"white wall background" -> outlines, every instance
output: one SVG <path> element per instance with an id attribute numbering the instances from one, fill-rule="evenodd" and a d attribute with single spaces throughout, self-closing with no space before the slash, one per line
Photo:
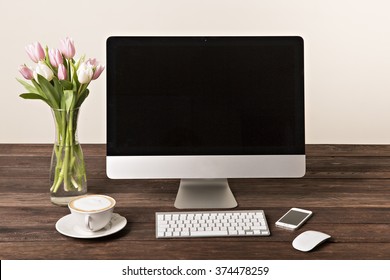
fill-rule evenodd
<path id="1" fill-rule="evenodd" d="M 22 1 L 0 0 L 0 137 L 0 143 L 51 143 L 54 139 L 54 128 L 50 111 L 46 104 L 39 101 L 23 100 L 17 96 L 24 91 L 14 78 L 20 76 L 17 69 L 20 64 L 31 63 L 24 50 L 24 46 L 36 40 L 55 48 L 60 38 L 71 36 L 75 41 L 77 50 L 76 57 L 86 53 L 88 57 L 95 57 L 105 65 L 105 39 L 111 35 L 301 35 L 305 40 L 306 106 L 306 143 L 390 143 L 390 1 L 382 0 L 175 0 L 76 0 L 58 1 L 46 0 Z M 79 127 L 79 138 L 82 143 L 105 143 L 105 74 L 90 85 L 91 93 L 82 108 Z"/>

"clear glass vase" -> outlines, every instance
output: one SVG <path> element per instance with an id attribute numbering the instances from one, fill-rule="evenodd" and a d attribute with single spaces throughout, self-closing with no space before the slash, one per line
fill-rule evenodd
<path id="1" fill-rule="evenodd" d="M 58 205 L 66 206 L 70 200 L 87 192 L 87 184 L 85 164 L 82 150 L 77 138 L 77 124 L 79 112 L 79 108 L 74 109 L 51 109 L 55 124 L 55 141 L 51 158 L 50 175 L 50 192 L 51 202 Z"/>

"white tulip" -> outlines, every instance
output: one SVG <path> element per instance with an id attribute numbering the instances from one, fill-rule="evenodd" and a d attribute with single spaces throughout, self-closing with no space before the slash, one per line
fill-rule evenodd
<path id="1" fill-rule="evenodd" d="M 83 62 L 79 67 L 77 71 L 77 73 L 78 79 L 81 84 L 86 84 L 90 82 L 93 76 L 93 65 L 92 65 L 89 63 L 87 63 Z"/>
<path id="2" fill-rule="evenodd" d="M 52 71 L 43 61 L 39 61 L 37 65 L 36 66 L 34 73 L 33 72 L 35 80 L 38 81 L 38 79 L 37 74 L 38 74 L 44 77 L 46 80 L 51 81 L 53 78 L 54 74 Z"/>

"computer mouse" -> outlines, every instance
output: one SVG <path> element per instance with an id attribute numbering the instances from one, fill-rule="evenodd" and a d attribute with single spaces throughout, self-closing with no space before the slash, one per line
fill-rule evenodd
<path id="1" fill-rule="evenodd" d="M 292 246 L 296 249 L 300 251 L 306 252 L 310 251 L 331 237 L 330 235 L 318 231 L 314 231 L 310 230 L 302 233 L 295 238 L 292 243 Z"/>

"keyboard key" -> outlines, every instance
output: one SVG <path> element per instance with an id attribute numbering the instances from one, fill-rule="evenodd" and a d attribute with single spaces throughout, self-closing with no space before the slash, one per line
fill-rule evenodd
<path id="1" fill-rule="evenodd" d="M 227 235 L 227 231 L 197 231 L 195 232 L 190 232 L 191 236 L 195 237 L 199 237 L 218 236 L 222 236 Z"/>

